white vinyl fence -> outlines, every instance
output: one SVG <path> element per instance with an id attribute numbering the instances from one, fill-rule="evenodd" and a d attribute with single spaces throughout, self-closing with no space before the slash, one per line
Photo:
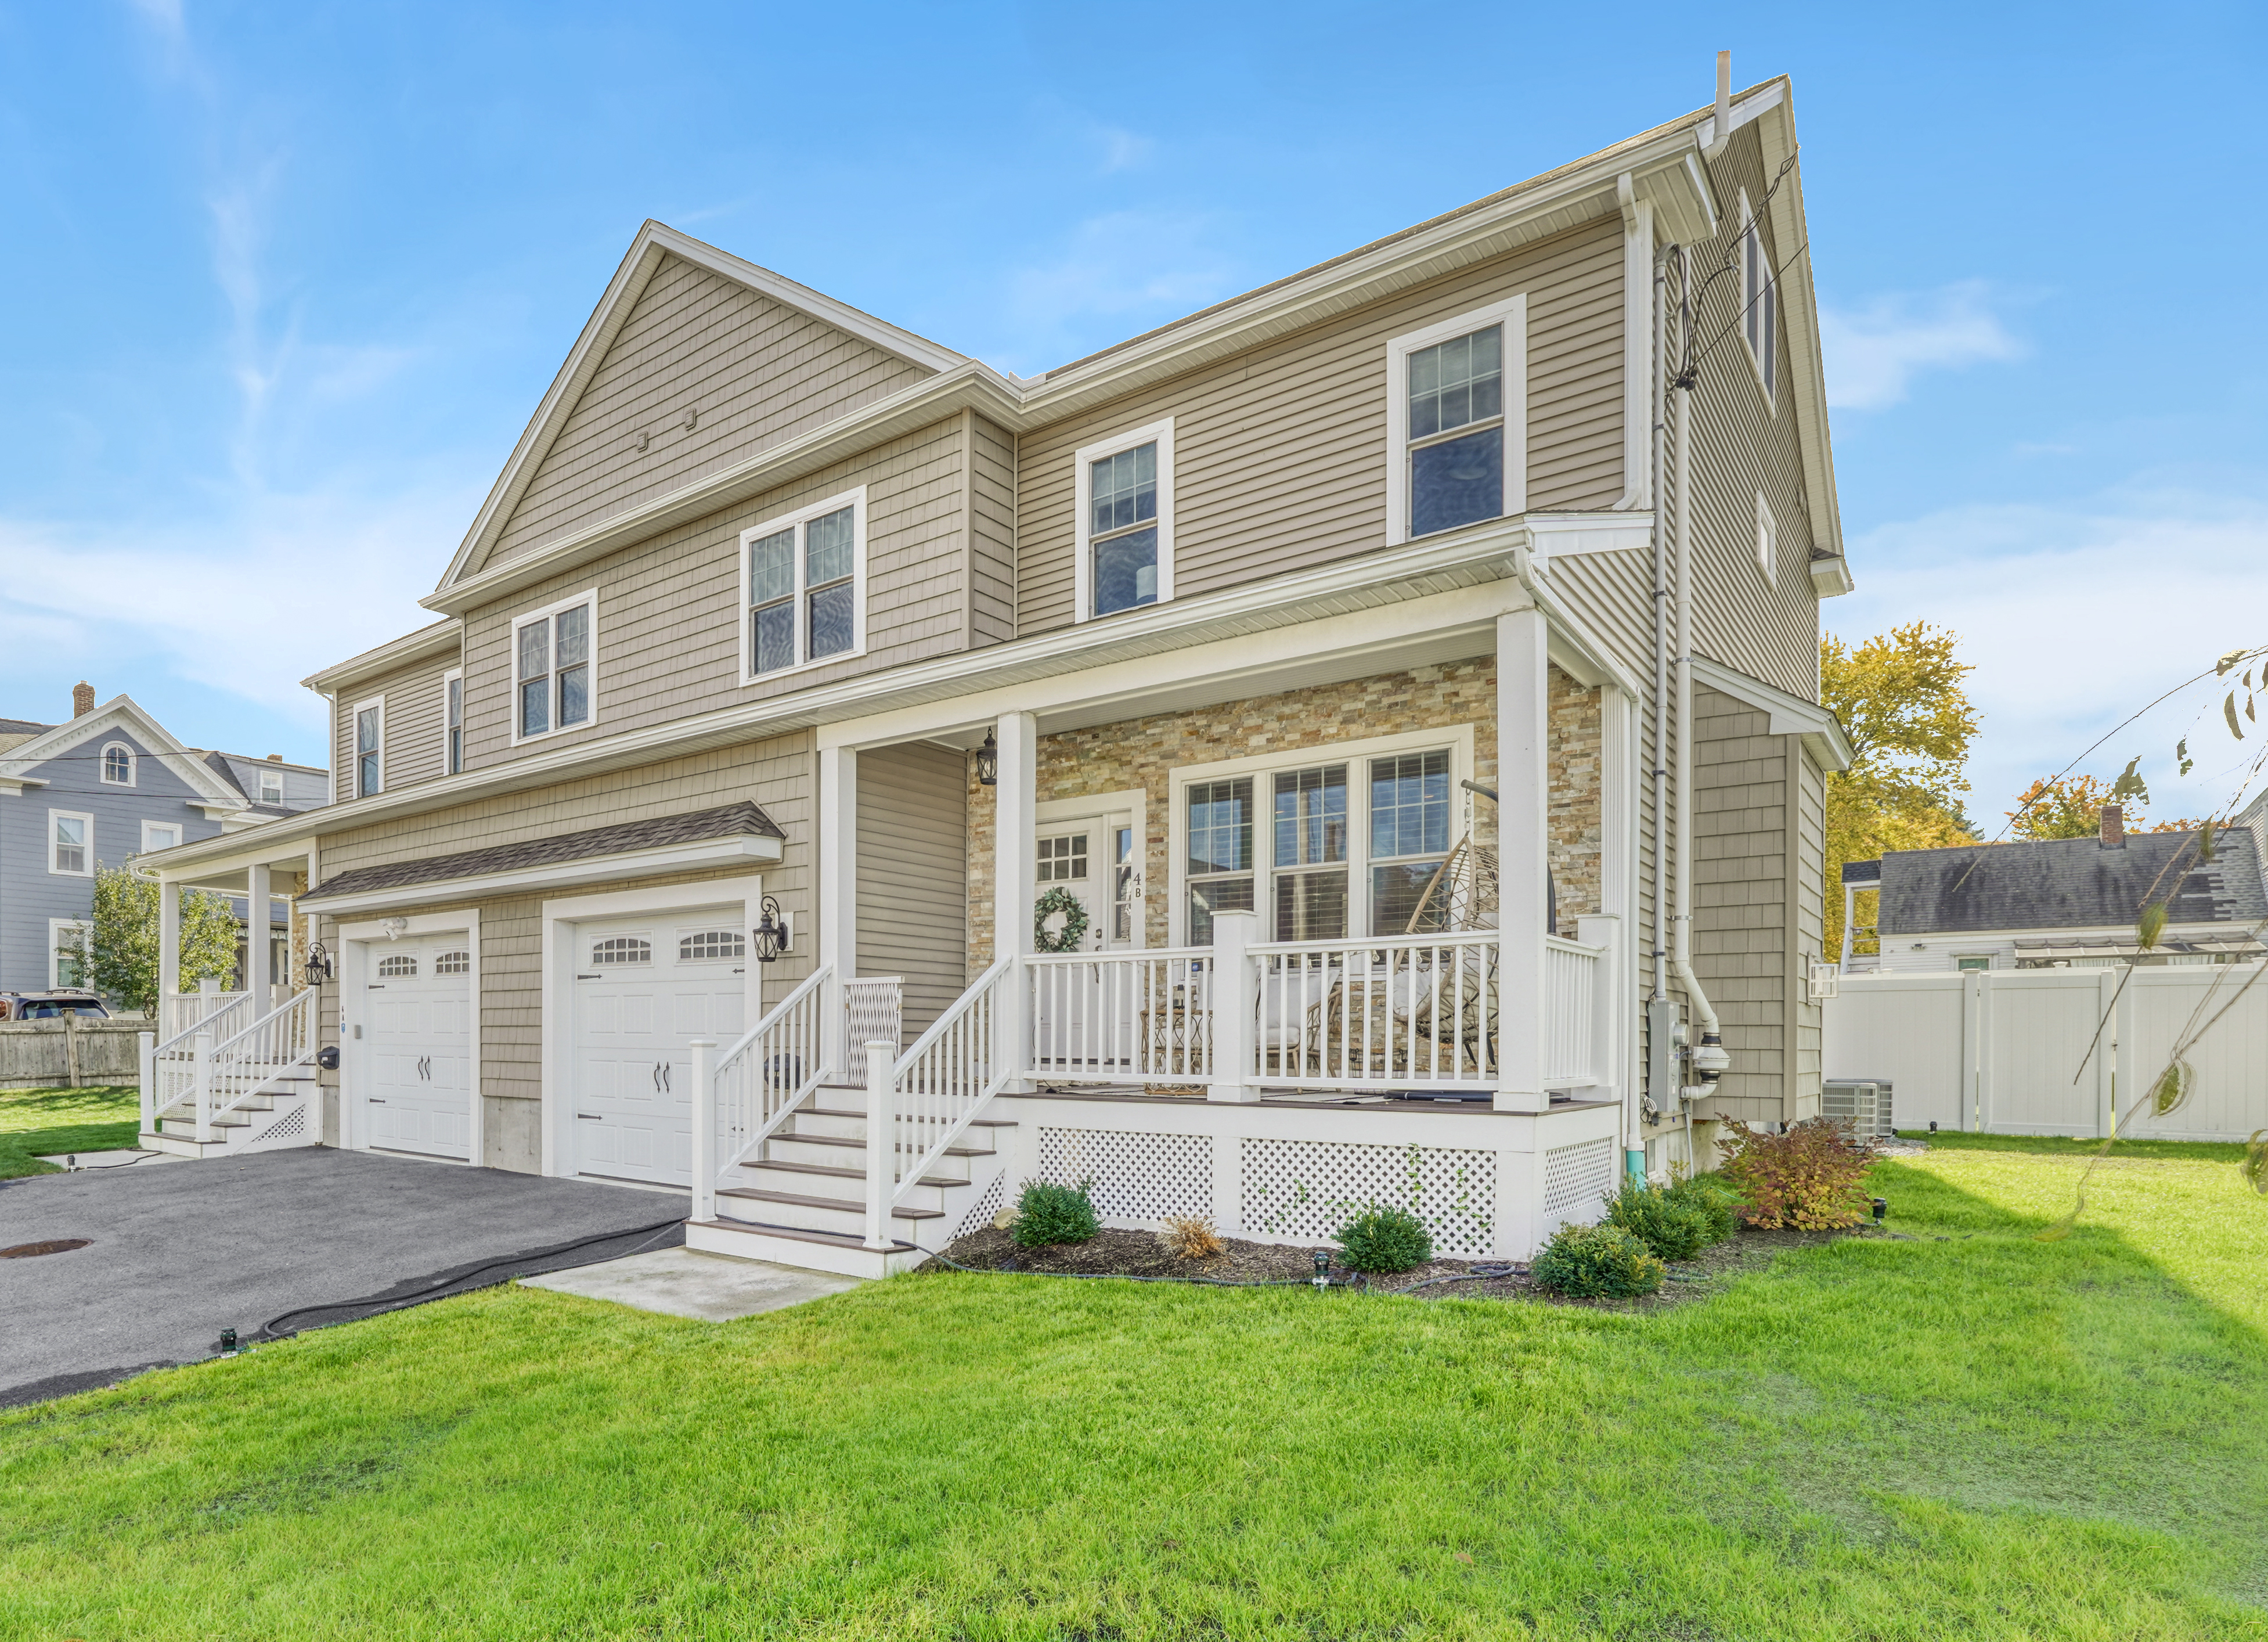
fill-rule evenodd
<path id="1" fill-rule="evenodd" d="M 1827 1079 L 1889 1079 L 1896 1127 L 2061 1136 L 2102 1137 L 2111 1132 L 2114 1105 L 2124 1133 L 2133 1138 L 2242 1140 L 2268 1126 L 2268 978 L 2254 965 L 1840 976 L 1837 996 L 1824 1002 L 1823 1071 Z M 2194 1073 L 2191 1093 L 2182 1107 L 2161 1119 L 2147 1113 L 2142 1097 L 2165 1068 L 2175 1045 L 2201 1027 L 2205 1029 L 2183 1057 Z"/>

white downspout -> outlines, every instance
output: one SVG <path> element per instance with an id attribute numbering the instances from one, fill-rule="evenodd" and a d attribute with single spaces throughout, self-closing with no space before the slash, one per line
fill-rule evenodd
<path id="1" fill-rule="evenodd" d="M 1676 720 L 1677 727 L 1675 882 L 1672 966 L 1689 1002 L 1696 1029 L 1692 1066 L 1700 1081 L 1680 1087 L 1681 1103 L 1689 1104 L 1708 1092 L 1728 1061 L 1721 1047 L 1720 1022 L 1691 965 L 1690 945 L 1693 866 L 1693 796 L 1692 572 L 1690 532 L 1690 389 L 1682 379 L 1677 386 L 1674 421 L 1675 492 L 1674 521 L 1675 594 Z M 1690 291 L 1690 266 L 1681 247 L 1681 291 Z M 1683 325 L 1690 325 L 1690 315 L 1683 315 Z"/>
<path id="2" fill-rule="evenodd" d="M 1648 1013 L 1650 1033 L 1661 1034 L 1668 999 L 1665 874 L 1668 857 L 1668 766 L 1666 739 L 1668 731 L 1670 589 L 1663 484 L 1665 423 L 1666 303 L 1667 257 L 1653 256 L 1653 373 L 1646 397 L 1651 428 L 1652 548 L 1654 617 L 1653 650 L 1653 710 L 1649 772 L 1653 800 L 1653 846 L 1652 853 L 1651 949 L 1653 976 Z M 1630 1120 L 1625 1135 L 1625 1174 L 1640 1182 L 1646 1178 L 1645 1149 L 1639 1122 Z M 1674 1065 L 1674 1055 L 1649 1040 L 1649 1066 Z"/>

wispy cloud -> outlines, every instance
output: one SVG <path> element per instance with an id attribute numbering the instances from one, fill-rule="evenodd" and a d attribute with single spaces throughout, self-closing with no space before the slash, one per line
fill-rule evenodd
<path id="1" fill-rule="evenodd" d="M 1090 217 L 1077 225 L 1058 255 L 1012 274 L 1007 285 L 1015 343 L 1001 354 L 1023 357 L 1018 369 L 1047 368 L 1122 336 L 1210 304 L 1236 289 L 1240 272 L 1234 259 L 1205 243 L 1219 222 L 1212 214 L 1125 210 Z M 1061 350 L 1051 357 L 1032 357 L 1049 348 Z M 1109 320 L 1108 328 L 1091 322 Z"/>
<path id="2" fill-rule="evenodd" d="M 1156 146 L 1152 139 L 1120 128 L 1104 126 L 1099 132 L 1103 150 L 1102 170 L 1107 173 L 1133 169 L 1145 162 Z"/>
<path id="3" fill-rule="evenodd" d="M 2136 489 L 2090 497 L 2069 507 L 1983 505 L 1948 509 L 1875 528 L 1851 543 L 1859 592 L 1824 608 L 1829 628 L 1852 639 L 1918 617 L 1957 631 L 1984 723 L 1972 771 L 1975 817 L 1995 824 L 2029 779 L 2056 771 L 2122 719 L 2235 646 L 2268 641 L 2268 502 L 2176 490 Z M 2104 747 L 2094 762 L 2110 774 L 2140 754 L 2160 815 L 2204 813 L 2227 801 L 2235 752 L 2216 725 L 2218 698 L 2201 688 L 2164 707 Z M 2191 747 L 2210 749 L 2185 784 L 2169 758 L 2174 741 L 2204 720 Z"/>
<path id="4" fill-rule="evenodd" d="M 1823 306 L 1819 314 L 1830 404 L 1838 408 L 1869 409 L 1886 408 L 1904 399 L 1913 377 L 1926 371 L 1959 369 L 1977 363 L 2019 358 L 2025 350 L 1993 311 L 1987 286 L 1981 281 L 1964 281 L 1930 292 L 1886 295 L 1852 310 Z"/>

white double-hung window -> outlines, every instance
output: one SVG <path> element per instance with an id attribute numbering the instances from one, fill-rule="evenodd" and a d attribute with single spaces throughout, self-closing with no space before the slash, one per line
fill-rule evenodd
<path id="1" fill-rule="evenodd" d="M 747 683 L 798 668 L 864 654 L 866 644 L 865 616 L 866 571 L 865 490 L 862 487 L 759 525 L 741 534 L 742 674 Z"/>
<path id="2" fill-rule="evenodd" d="M 1388 541 L 1410 540 L 1521 512 L 1525 505 L 1525 297 L 1515 297 L 1395 340 L 1388 343 Z"/>
<path id="3" fill-rule="evenodd" d="M 1760 228 L 1743 194 L 1740 204 L 1742 225 L 1738 252 L 1741 270 L 1742 332 L 1751 360 L 1768 401 L 1774 396 L 1777 355 L 1777 278 Z"/>
<path id="4" fill-rule="evenodd" d="M 463 677 L 460 670 L 452 670 L 444 676 L 445 759 L 445 775 L 460 774 L 464 768 L 464 748 Z"/>
<path id="5" fill-rule="evenodd" d="M 351 749 L 355 776 L 355 798 L 372 796 L 383 789 L 385 722 L 383 696 L 355 704 L 352 710 Z"/>
<path id="6" fill-rule="evenodd" d="M 596 636 L 596 594 L 588 591 L 516 619 L 513 625 L 516 694 L 514 738 L 515 743 L 593 722 L 597 704 L 593 662 Z"/>
<path id="7" fill-rule="evenodd" d="M 58 875 L 92 876 L 93 820 L 92 814 L 50 810 L 48 825 L 50 853 L 48 871 Z"/>
<path id="8" fill-rule="evenodd" d="M 1456 788 L 1458 772 L 1469 765 L 1473 740 L 1468 726 L 1180 770 L 1174 776 L 1181 923 L 1188 945 L 1211 945 L 1216 915 L 1225 911 L 1256 911 L 1263 940 L 1334 940 L 1441 928 L 1442 896 L 1427 897 L 1468 816 Z"/>
<path id="9" fill-rule="evenodd" d="M 1171 600 L 1173 593 L 1173 420 L 1168 418 L 1083 447 L 1076 453 L 1077 567 L 1075 574 L 1076 620 L 1084 621 Z"/>

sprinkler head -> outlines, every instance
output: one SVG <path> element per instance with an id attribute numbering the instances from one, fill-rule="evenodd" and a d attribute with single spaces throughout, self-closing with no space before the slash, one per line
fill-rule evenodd
<path id="1" fill-rule="evenodd" d="M 1887 1199 L 1880 1197 L 1872 1198 L 1872 1219 L 1876 1226 L 1881 1226 L 1886 1219 L 1888 1210 Z"/>
<path id="2" fill-rule="evenodd" d="M 238 1331 L 232 1327 L 222 1329 L 219 1344 L 221 1351 L 225 1354 L 235 1354 L 239 1350 Z"/>
<path id="3" fill-rule="evenodd" d="M 1312 1280 L 1314 1286 L 1321 1290 L 1329 1286 L 1329 1254 L 1327 1250 L 1317 1249 L 1314 1255 L 1314 1275 Z"/>

